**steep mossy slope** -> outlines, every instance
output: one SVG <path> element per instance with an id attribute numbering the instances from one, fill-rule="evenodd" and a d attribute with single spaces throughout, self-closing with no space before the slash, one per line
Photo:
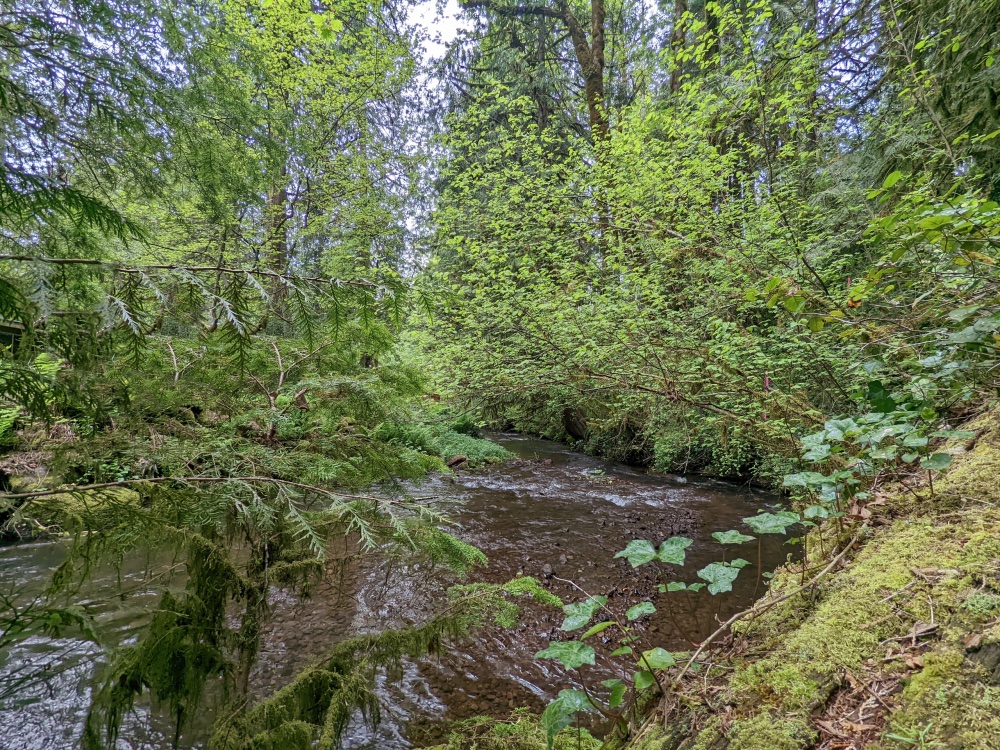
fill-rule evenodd
<path id="1" fill-rule="evenodd" d="M 974 444 L 946 446 L 955 458 L 952 470 L 934 485 L 899 485 L 882 493 L 871 507 L 855 546 L 857 552 L 840 569 L 752 621 L 740 623 L 729 653 L 715 665 L 707 679 L 688 682 L 679 698 L 662 707 L 644 731 L 624 745 L 631 750 L 804 750 L 808 748 L 942 748 L 948 750 L 1000 748 L 1000 413 L 994 408 L 968 426 L 978 431 Z M 800 567 L 779 571 L 771 596 L 792 591 L 802 584 Z M 814 531 L 812 548 L 820 552 L 819 535 Z M 818 557 L 810 562 L 817 570 L 823 565 Z"/>

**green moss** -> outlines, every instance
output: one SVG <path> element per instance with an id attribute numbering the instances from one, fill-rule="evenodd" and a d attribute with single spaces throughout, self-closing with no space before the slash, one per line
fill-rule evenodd
<path id="1" fill-rule="evenodd" d="M 546 750 L 546 731 L 539 725 L 537 717 L 532 716 L 527 709 L 517 709 L 508 720 L 499 720 L 488 717 L 477 717 L 455 724 L 445 743 L 436 746 L 429 750 Z M 602 745 L 588 731 L 569 727 L 555 738 L 553 750 L 597 750 Z"/>
<path id="2" fill-rule="evenodd" d="M 794 750 L 812 743 L 816 735 L 803 721 L 794 719 L 787 719 L 765 712 L 746 720 L 735 722 L 728 733 L 729 750 Z"/>
<path id="3" fill-rule="evenodd" d="M 901 697 L 901 708 L 890 717 L 894 733 L 903 737 L 922 732 L 930 746 L 951 750 L 1000 749 L 1000 687 L 986 684 L 975 665 L 965 658 L 961 646 L 945 644 L 937 652 L 925 656 L 923 669 L 909 678 Z M 892 746 L 890 739 L 886 745 Z"/>
<path id="4" fill-rule="evenodd" d="M 965 498 L 1000 506 L 1000 423 L 997 418 L 998 410 L 993 408 L 964 427 L 978 432 L 973 448 L 968 451 L 962 441 L 952 441 L 943 449 L 955 456 L 954 464 L 937 484 L 936 491 L 942 494 Z"/>
<path id="5" fill-rule="evenodd" d="M 973 592 L 966 597 L 962 604 L 962 608 L 967 610 L 973 614 L 980 617 L 985 617 L 990 615 L 1000 608 L 1000 595 L 987 592 Z"/>

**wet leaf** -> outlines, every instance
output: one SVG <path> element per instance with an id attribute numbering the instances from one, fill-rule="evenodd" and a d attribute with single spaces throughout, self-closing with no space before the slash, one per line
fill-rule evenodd
<path id="1" fill-rule="evenodd" d="M 656 558 L 662 562 L 679 565 L 685 564 L 685 551 L 692 543 L 691 539 L 684 537 L 672 537 L 661 544 Z"/>
<path id="2" fill-rule="evenodd" d="M 743 534 L 736 530 L 731 530 L 723 532 L 715 532 L 711 535 L 719 544 L 742 544 L 754 540 L 755 537 Z"/>
<path id="3" fill-rule="evenodd" d="M 732 583 L 737 577 L 739 573 L 739 569 L 727 565 L 723 563 L 712 563 L 696 573 L 699 577 L 708 582 L 708 589 L 710 593 L 714 595 L 732 590 Z"/>
<path id="4" fill-rule="evenodd" d="M 548 705 L 540 718 L 540 725 L 546 730 L 548 750 L 552 750 L 554 737 L 561 731 L 571 724 L 574 715 L 581 712 L 591 712 L 595 710 L 584 692 L 577 690 L 562 690 L 557 698 Z"/>
<path id="5" fill-rule="evenodd" d="M 676 664 L 676 660 L 671 653 L 660 647 L 656 647 L 642 653 L 642 665 L 652 669 L 666 669 Z"/>
<path id="6" fill-rule="evenodd" d="M 656 682 L 655 676 L 651 672 L 645 671 L 635 672 L 633 676 L 634 683 L 637 690 L 644 690 L 654 685 Z"/>
<path id="7" fill-rule="evenodd" d="M 626 616 L 629 621 L 633 621 L 645 615 L 656 613 L 656 607 L 651 602 L 642 602 L 626 610 Z"/>
<path id="8" fill-rule="evenodd" d="M 756 516 L 743 518 L 744 522 L 759 534 L 785 534 L 787 527 L 796 524 L 800 520 L 798 514 L 788 511 L 781 511 L 777 513 L 761 513 Z"/>
<path id="9" fill-rule="evenodd" d="M 657 552 L 652 543 L 646 540 L 632 540 L 627 544 L 626 548 L 615 555 L 615 558 L 626 558 L 634 569 L 657 558 Z"/>
<path id="10" fill-rule="evenodd" d="M 581 602 L 574 603 L 564 606 L 563 610 L 566 615 L 564 621 L 559 628 L 564 631 L 572 631 L 583 627 L 587 625 L 596 613 L 607 601 L 606 597 L 601 596 L 588 599 Z"/>
<path id="11" fill-rule="evenodd" d="M 595 651 L 590 645 L 575 641 L 553 642 L 545 649 L 536 654 L 536 658 L 545 659 L 557 659 L 566 669 L 575 669 L 585 664 L 595 665 Z"/>
<path id="12" fill-rule="evenodd" d="M 943 453 L 936 453 L 932 455 L 921 459 L 920 464 L 924 469 L 938 471 L 948 468 L 951 464 L 952 458 L 949 454 Z"/>

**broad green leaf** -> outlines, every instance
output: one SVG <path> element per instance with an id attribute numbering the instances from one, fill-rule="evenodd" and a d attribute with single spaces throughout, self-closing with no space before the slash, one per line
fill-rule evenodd
<path id="1" fill-rule="evenodd" d="M 589 645 L 576 641 L 552 642 L 547 648 L 537 653 L 535 658 L 546 659 L 555 659 L 561 662 L 566 669 L 575 669 L 585 664 L 595 665 L 595 650 Z"/>
<path id="2" fill-rule="evenodd" d="M 634 683 L 637 690 L 645 690 L 653 686 L 656 682 L 656 678 L 651 672 L 645 671 L 641 671 L 634 673 L 633 678 Z"/>
<path id="3" fill-rule="evenodd" d="M 939 471 L 947 468 L 951 465 L 952 459 L 951 455 L 944 453 L 936 453 L 932 455 L 921 459 L 920 464 L 924 469 Z"/>
<path id="4" fill-rule="evenodd" d="M 783 487 L 804 487 L 819 486 L 828 479 L 825 476 L 816 472 L 800 472 L 783 476 Z"/>
<path id="5" fill-rule="evenodd" d="M 616 708 L 621 705 L 625 694 L 627 690 L 627 686 L 622 681 L 618 680 L 616 685 L 611 686 L 611 693 L 609 697 L 609 706 L 612 708 Z"/>
<path id="6" fill-rule="evenodd" d="M 903 174 L 900 170 L 896 170 L 889 174 L 885 179 L 883 183 L 883 189 L 889 189 L 892 187 L 903 178 Z"/>
<path id="7" fill-rule="evenodd" d="M 718 543 L 726 545 L 733 544 L 739 545 L 754 540 L 755 537 L 743 534 L 736 530 L 731 530 L 723 532 L 715 532 L 711 535 Z"/>
<path id="8" fill-rule="evenodd" d="M 684 537 L 673 537 L 663 542 L 658 550 L 657 557 L 661 562 L 678 565 L 683 565 L 685 562 L 685 551 L 692 543 L 691 539 Z"/>
<path id="9" fill-rule="evenodd" d="M 741 569 L 750 565 L 750 562 L 742 558 L 736 558 L 727 563 L 731 566 L 736 568 Z"/>
<path id="10" fill-rule="evenodd" d="M 580 602 L 564 605 L 563 610 L 566 615 L 564 621 L 559 628 L 564 631 L 573 631 L 588 625 L 595 614 L 607 601 L 606 597 L 601 596 L 588 599 Z"/>
<path id="11" fill-rule="evenodd" d="M 660 647 L 656 647 L 647 651 L 643 652 L 641 665 L 648 668 L 662 670 L 675 665 L 676 661 L 671 653 Z"/>
<path id="12" fill-rule="evenodd" d="M 657 552 L 652 543 L 646 540 L 632 540 L 627 545 L 625 549 L 617 553 L 614 558 L 626 558 L 634 569 L 657 558 Z"/>
<path id="13" fill-rule="evenodd" d="M 731 567 L 723 563 L 712 563 L 696 573 L 699 577 L 708 582 L 708 589 L 710 593 L 714 595 L 732 590 L 732 583 L 737 577 L 739 573 L 739 568 Z"/>
<path id="14" fill-rule="evenodd" d="M 669 592 L 685 590 L 687 587 L 686 583 L 682 582 L 671 582 L 667 584 L 666 589 Z"/>
<path id="15" fill-rule="evenodd" d="M 581 712 L 592 712 L 596 710 L 584 692 L 577 690 L 562 690 L 557 698 L 548 705 L 539 720 L 540 725 L 546 730 L 548 750 L 552 750 L 555 736 L 571 724 L 574 715 Z"/>
<path id="16" fill-rule="evenodd" d="M 965 344 L 976 343 L 980 341 L 984 338 L 984 334 L 976 330 L 975 326 L 969 326 L 948 336 L 949 343 Z"/>
<path id="17" fill-rule="evenodd" d="M 945 317 L 956 322 L 962 322 L 977 312 L 981 307 L 981 305 L 973 305 L 971 306 L 960 307 L 950 311 Z"/>
<path id="18" fill-rule="evenodd" d="M 743 518 L 742 520 L 755 531 L 759 534 L 785 534 L 787 527 L 796 524 L 800 520 L 798 514 L 788 511 L 780 511 L 777 513 L 762 513 L 755 516 Z"/>
<path id="19" fill-rule="evenodd" d="M 868 401 L 878 412 L 889 413 L 895 410 L 897 405 L 890 393 L 880 381 L 872 381 L 868 383 L 866 397 Z"/>
<path id="20" fill-rule="evenodd" d="M 617 656 L 628 655 L 633 653 L 633 649 L 629 646 L 623 646 L 611 652 L 610 656 Z"/>
<path id="21" fill-rule="evenodd" d="M 656 613 L 656 607 L 651 602 L 642 602 L 626 610 L 626 616 L 629 621 L 633 621 L 645 615 Z"/>

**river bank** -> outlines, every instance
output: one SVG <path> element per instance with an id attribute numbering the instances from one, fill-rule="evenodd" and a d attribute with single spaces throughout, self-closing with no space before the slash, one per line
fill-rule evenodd
<path id="1" fill-rule="evenodd" d="M 577 453 L 559 444 L 518 435 L 491 435 L 518 458 L 485 469 L 435 476 L 410 489 L 439 498 L 459 537 L 485 551 L 490 564 L 472 574 L 471 581 L 500 582 L 531 575 L 566 602 L 581 598 L 578 586 L 609 597 L 612 606 L 623 611 L 642 599 L 655 598 L 658 578 L 613 558 L 633 538 L 692 537 L 687 569 L 694 570 L 718 556 L 710 533 L 740 524 L 739 519 L 775 502 L 773 495 L 748 493 L 723 482 L 659 475 Z M 406 662 L 399 673 L 378 676 L 377 693 L 382 704 L 382 721 L 373 729 L 358 717 L 345 733 L 344 748 L 404 748 L 441 740 L 451 723 L 479 715 L 502 717 L 521 705 L 538 713 L 571 679 L 533 655 L 559 634 L 560 613 L 531 605 L 515 630 L 491 629 L 474 641 L 456 645 L 436 657 Z M 346 637 L 421 622 L 442 600 L 454 577 L 398 559 L 331 563 L 325 576 L 304 598 L 276 590 L 271 593 L 273 616 L 263 636 L 259 659 L 250 682 L 257 699 L 272 693 Z M 81 640 L 40 638 L 21 645 L 5 662 L 5 677 L 26 664 L 64 650 L 72 659 L 68 668 L 0 712 L 0 731 L 15 739 L 11 749 L 32 750 L 76 742 L 89 703 L 91 679 L 105 658 L 102 649 Z M 752 602 L 760 573 L 783 563 L 791 549 L 778 537 L 768 537 L 760 548 L 761 571 L 756 568 L 757 546 L 749 543 L 744 556 L 755 561 L 730 597 L 695 594 L 640 621 L 654 646 L 685 649 L 712 630 L 717 616 L 725 617 Z M 156 596 L 156 576 L 173 562 L 144 554 L 125 565 L 122 577 L 131 593 L 122 600 L 112 596 L 118 580 L 112 571 L 97 577 L 89 594 L 109 643 L 132 638 L 145 623 Z M 20 583 L 41 585 L 62 555 L 58 542 L 8 546 L 0 554 L 0 573 Z M 125 732 L 134 747 L 152 749 L 170 747 L 170 719 L 140 703 Z M 185 747 L 198 747 L 215 716 L 209 704 L 184 738 Z M 585 680 L 606 678 L 611 666 L 599 663 L 582 675 Z"/>

